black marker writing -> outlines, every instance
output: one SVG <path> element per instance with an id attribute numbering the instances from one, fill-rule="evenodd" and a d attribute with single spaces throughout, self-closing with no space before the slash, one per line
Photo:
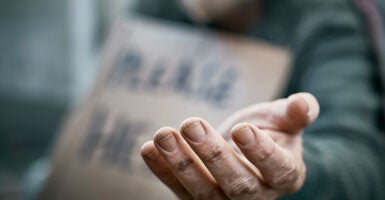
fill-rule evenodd
<path id="1" fill-rule="evenodd" d="M 98 150 L 101 154 L 97 159 L 106 165 L 111 166 L 117 166 L 122 169 L 129 169 L 131 162 L 131 158 L 137 139 L 138 135 L 143 133 L 146 127 L 147 123 L 140 121 L 130 121 L 127 117 L 121 116 L 117 117 L 113 124 L 113 129 L 107 133 L 103 131 L 109 113 L 102 109 L 94 112 L 92 115 L 87 134 L 83 142 L 79 154 L 81 159 L 85 164 L 96 158 L 94 153 Z"/>
<path id="2" fill-rule="evenodd" d="M 198 67 L 193 59 L 182 58 L 177 62 L 176 66 L 171 66 L 167 65 L 167 58 L 163 58 L 152 65 L 147 65 L 145 55 L 135 50 L 129 50 L 123 52 L 120 59 L 112 70 L 112 75 L 109 82 L 114 87 L 122 88 L 134 91 L 146 92 L 150 93 L 160 89 L 163 92 L 173 92 L 189 98 L 202 100 L 212 104 L 214 106 L 225 106 L 233 96 L 233 87 L 238 80 L 238 70 L 235 66 L 231 68 L 222 66 L 218 63 L 202 63 Z M 167 73 L 172 75 L 165 80 L 164 77 Z"/>

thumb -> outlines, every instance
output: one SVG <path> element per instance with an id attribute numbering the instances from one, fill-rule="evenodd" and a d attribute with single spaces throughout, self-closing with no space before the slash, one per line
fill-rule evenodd
<path id="1" fill-rule="evenodd" d="M 315 97 L 308 93 L 296 93 L 285 99 L 281 99 L 270 102 L 260 103 L 247 107 L 238 111 L 227 118 L 218 128 L 218 132 L 222 134 L 225 139 L 230 139 L 230 131 L 233 126 L 239 123 L 245 122 L 253 124 L 263 129 L 271 129 L 283 131 L 294 134 L 299 132 L 314 121 L 317 117 L 320 109 L 317 101 Z"/>
<path id="2" fill-rule="evenodd" d="M 285 108 L 281 109 L 280 115 L 284 115 L 277 118 L 281 118 L 281 128 L 291 133 L 296 133 L 312 123 L 318 116 L 320 109 L 318 102 L 312 94 L 308 93 L 297 93 L 290 96 L 286 99 L 286 103 Z"/>

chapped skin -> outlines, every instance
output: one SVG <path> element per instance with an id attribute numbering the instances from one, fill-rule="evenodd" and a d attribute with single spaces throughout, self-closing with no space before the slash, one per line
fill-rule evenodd
<path id="1" fill-rule="evenodd" d="M 230 116 L 218 130 L 227 130 L 231 138 L 239 150 L 238 152 L 224 139 L 223 135 L 215 129 L 204 119 L 195 117 L 186 119 L 181 125 L 179 131 L 170 127 L 163 127 L 154 135 L 154 140 L 146 143 L 142 150 L 142 156 L 153 173 L 161 180 L 181 199 L 198 199 L 239 200 L 274 199 L 280 196 L 298 191 L 302 186 L 305 180 L 306 170 L 302 155 L 302 129 L 309 125 L 317 118 L 319 111 L 319 105 L 315 98 L 307 93 L 298 93 L 287 98 L 251 106 L 241 110 Z M 149 159 L 153 154 L 158 155 L 158 159 Z"/>

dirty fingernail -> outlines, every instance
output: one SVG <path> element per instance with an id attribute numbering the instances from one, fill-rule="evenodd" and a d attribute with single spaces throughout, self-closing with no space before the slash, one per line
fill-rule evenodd
<path id="1" fill-rule="evenodd" d="M 253 131 L 247 126 L 237 131 L 233 136 L 237 143 L 242 145 L 245 146 L 246 146 L 252 143 L 255 139 L 255 137 Z"/>
<path id="2" fill-rule="evenodd" d="M 169 132 L 170 133 L 159 133 L 157 136 L 157 142 L 162 149 L 168 152 L 170 152 L 174 151 L 177 147 L 178 146 L 177 143 L 175 136 L 174 137 L 173 133 Z"/>
<path id="3" fill-rule="evenodd" d="M 182 132 L 187 138 L 194 142 L 201 142 L 205 136 L 205 131 L 200 121 L 196 121 L 198 122 L 195 122 L 189 126 L 185 127 Z"/>

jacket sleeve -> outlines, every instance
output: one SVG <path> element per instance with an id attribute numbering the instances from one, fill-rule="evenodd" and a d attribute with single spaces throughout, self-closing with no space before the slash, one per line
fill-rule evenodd
<path id="1" fill-rule="evenodd" d="M 303 91 L 313 93 L 317 98 L 321 107 L 321 112 L 317 121 L 304 131 L 304 157 L 307 167 L 307 177 L 304 187 L 297 193 L 282 199 L 340 199 L 358 200 L 363 199 L 385 199 L 384 189 L 385 183 L 385 155 L 384 122 L 382 110 L 383 98 L 383 89 L 380 83 L 379 68 L 373 53 L 368 32 L 362 19 L 351 3 L 341 3 L 332 7 L 328 5 L 321 5 L 306 8 L 296 28 L 296 38 L 294 42 L 295 58 L 292 75 L 287 94 Z"/>

